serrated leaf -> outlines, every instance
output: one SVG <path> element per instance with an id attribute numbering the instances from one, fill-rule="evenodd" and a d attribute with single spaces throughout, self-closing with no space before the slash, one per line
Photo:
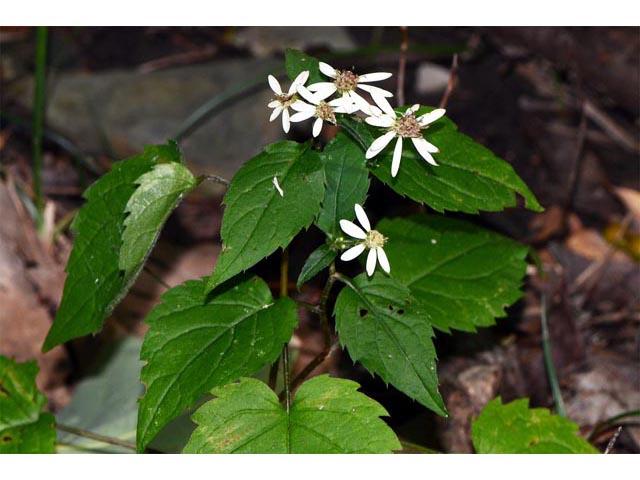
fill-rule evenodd
<path id="1" fill-rule="evenodd" d="M 314 277 L 324 269 L 328 267 L 337 255 L 336 251 L 332 249 L 329 245 L 323 244 L 314 251 L 312 252 L 303 266 L 297 281 L 297 287 L 299 291 L 303 284 L 307 282 Z"/>
<path id="2" fill-rule="evenodd" d="M 197 180 L 185 166 L 176 162 L 156 164 L 152 169 L 141 176 L 135 182 L 138 186 L 127 203 L 125 210 L 128 214 L 124 223 L 125 228 L 122 238 L 119 262 L 119 268 L 125 272 L 125 282 L 137 276 L 156 242 L 162 227 L 170 213 L 174 210 L 181 199 L 197 185 Z"/>
<path id="3" fill-rule="evenodd" d="M 436 352 L 432 341 L 433 333 L 428 316 L 410 296 L 409 289 L 403 286 L 393 279 L 377 274 L 370 278 L 363 274 L 350 281 L 339 294 L 335 306 L 336 327 L 341 343 L 347 347 L 350 356 L 399 390 L 441 415 L 446 415 L 446 411 L 438 390 L 438 380 L 436 370 Z"/>
<path id="4" fill-rule="evenodd" d="M 85 191 L 84 198 L 88 201 L 80 210 L 71 227 L 77 235 L 66 269 L 68 275 L 65 282 L 62 300 L 54 322 L 43 345 L 43 351 L 47 351 L 57 345 L 78 337 L 97 333 L 113 309 L 126 294 L 135 279 L 132 275 L 126 278 L 118 267 L 126 214 L 125 208 L 136 187 L 135 181 L 159 162 L 176 161 L 180 156 L 178 148 L 174 141 L 166 145 L 146 147 L 144 154 L 112 164 L 111 172 L 104 175 Z"/>
<path id="5" fill-rule="evenodd" d="M 322 375 L 303 383 L 296 394 L 288 417 L 276 394 L 259 380 L 243 378 L 239 383 L 225 386 L 211 392 L 217 397 L 204 405 L 191 417 L 198 425 L 185 449 L 184 453 L 283 453 L 306 454 L 333 453 L 390 453 L 401 448 L 395 434 L 379 417 L 388 415 L 384 408 L 375 401 L 356 391 L 359 385 L 351 381 Z"/>
<path id="6" fill-rule="evenodd" d="M 143 393 L 144 389 L 139 379 L 142 364 L 139 359 L 140 354 L 141 340 L 134 337 L 127 337 L 126 339 L 113 346 L 99 360 L 86 377 L 80 380 L 76 385 L 70 402 L 56 417 L 61 424 L 86 430 L 95 433 L 131 442 L 135 442 L 136 426 L 138 410 L 138 399 Z M 130 449 L 63 432 L 58 432 L 58 439 L 61 445 L 57 447 L 57 453 L 131 453 Z"/>
<path id="7" fill-rule="evenodd" d="M 408 288 L 429 315 L 432 325 L 445 332 L 455 329 L 474 332 L 477 327 L 493 325 L 496 318 L 505 316 L 505 308 L 515 302 L 522 294 L 521 287 L 526 269 L 528 248 L 496 233 L 484 229 L 467 222 L 434 215 L 418 215 L 407 218 L 384 219 L 375 227 L 389 239 L 384 248 L 390 263 L 393 277 Z"/>
<path id="8" fill-rule="evenodd" d="M 252 375 L 266 364 L 271 364 L 278 356 L 284 343 L 289 340 L 297 321 L 296 305 L 290 298 L 284 297 L 274 301 L 267 284 L 258 277 L 243 277 L 227 283 L 209 294 L 204 293 L 205 280 L 189 281 L 166 292 L 162 297 L 162 303 L 153 309 L 146 320 L 150 327 L 145 337 L 140 358 L 148 363 L 142 369 L 141 380 L 147 387 L 145 396 L 140 400 L 137 441 L 139 450 L 143 450 L 166 423 L 192 404 L 202 395 L 214 387 L 222 385 L 245 375 Z"/>
<path id="9" fill-rule="evenodd" d="M 474 448 L 478 454 L 577 454 L 600 453 L 584 439 L 578 435 L 578 425 L 567 419 L 550 413 L 547 409 L 541 408 L 529 409 L 529 399 L 520 399 L 504 405 L 499 397 L 487 404 L 478 417 L 472 423 L 472 437 Z"/>
<path id="10" fill-rule="evenodd" d="M 292 82 L 300 73 L 306 70 L 309 71 L 309 78 L 306 83 L 309 85 L 315 83 L 327 81 L 327 78 L 323 76 L 319 70 L 319 62 L 317 58 L 307 55 L 301 51 L 293 49 L 286 49 L 285 56 L 286 73 Z"/>
<path id="11" fill-rule="evenodd" d="M 300 230 L 309 226 L 318 213 L 324 190 L 324 175 L 322 162 L 318 153 L 310 149 L 310 145 L 283 141 L 270 145 L 243 166 L 234 177 L 224 198 L 226 208 L 223 217 L 221 232 L 223 248 L 214 271 L 207 284 L 208 290 L 244 271 L 275 251 L 278 247 L 285 247 Z M 277 178 L 284 195 L 280 195 L 273 183 L 273 177 Z"/>
<path id="12" fill-rule="evenodd" d="M 46 413 L 42 413 L 35 422 L 23 425 L 13 427 L 0 431 L 0 454 L 49 454 L 55 452 L 56 434 L 54 426 L 55 422 L 53 415 Z"/>
<path id="13" fill-rule="evenodd" d="M 516 205 L 516 193 L 523 197 L 528 208 L 535 211 L 543 210 L 533 194 L 508 163 L 495 155 L 490 150 L 458 131 L 456 126 L 450 119 L 443 117 L 423 131 L 423 136 L 441 151 L 433 156 L 439 165 L 433 166 L 427 163 L 417 152 L 411 141 L 403 141 L 403 153 L 399 171 L 395 179 L 391 175 L 391 164 L 395 142 L 394 139 L 373 161 L 372 173 L 399 194 L 428 205 L 436 211 L 458 211 L 468 213 L 477 213 L 481 211 L 499 211 Z M 363 148 L 368 148 L 377 137 L 383 134 L 385 130 L 370 126 L 353 118 L 343 117 L 339 122 L 353 135 L 357 136 Z M 425 113 L 431 109 L 422 108 L 416 115 Z"/>
<path id="14" fill-rule="evenodd" d="M 46 402 L 44 395 L 38 391 L 35 383 L 38 370 L 37 361 L 18 363 L 0 354 L 0 430 L 35 422 Z"/>
<path id="15" fill-rule="evenodd" d="M 326 185 L 322 206 L 316 222 L 317 226 L 329 235 L 335 235 L 340 232 L 339 225 L 339 219 L 354 219 L 354 205 L 357 203 L 362 205 L 365 201 L 370 183 L 366 161 L 359 145 L 344 132 L 339 132 L 323 151 L 325 169 Z"/>

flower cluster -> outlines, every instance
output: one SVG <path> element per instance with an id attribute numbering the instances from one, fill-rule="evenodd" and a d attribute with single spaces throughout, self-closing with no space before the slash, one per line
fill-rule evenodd
<path id="1" fill-rule="evenodd" d="M 420 105 L 416 104 L 399 113 L 392 108 L 388 100 L 394 94 L 370 83 L 386 80 L 391 77 L 392 73 L 380 72 L 358 75 L 350 70 L 339 70 L 321 61 L 318 69 L 330 80 L 305 86 L 309 76 L 309 70 L 299 74 L 285 94 L 277 79 L 270 75 L 267 80 L 276 96 L 268 105 L 273 111 L 269 121 L 275 120 L 281 113 L 283 130 L 288 133 L 291 122 L 301 122 L 315 117 L 311 133 L 318 138 L 325 121 L 336 125 L 336 114 L 354 114 L 361 111 L 365 116 L 365 122 L 372 126 L 384 129 L 384 133 L 374 140 L 365 153 L 366 159 L 371 159 L 386 149 L 392 140 L 396 138 L 391 167 L 391 176 L 396 178 L 400 166 L 405 138 L 409 139 L 422 158 L 434 167 L 438 165 L 432 155 L 439 152 L 438 148 L 424 138 L 423 133 L 432 123 L 444 116 L 445 110 L 440 108 L 416 117 Z M 339 222 L 344 232 L 359 241 L 341 255 L 341 259 L 345 261 L 352 260 L 368 249 L 366 268 L 368 275 L 372 275 L 378 262 L 385 272 L 389 273 L 390 266 L 383 247 L 387 239 L 376 230 L 372 230 L 368 219 L 362 207 L 356 203 L 355 208 L 356 216 L 362 228 L 345 218 Z M 371 96 L 375 105 L 370 104 L 361 94 L 360 90 L 366 92 Z M 283 196 L 278 180 L 274 177 L 274 188 Z M 290 115 L 289 108 L 295 112 Z M 330 99 L 333 94 L 337 98 Z"/>

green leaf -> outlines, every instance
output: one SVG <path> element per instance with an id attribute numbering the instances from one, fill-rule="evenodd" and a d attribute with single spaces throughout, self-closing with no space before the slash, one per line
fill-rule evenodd
<path id="1" fill-rule="evenodd" d="M 181 199 L 197 185 L 197 181 L 188 169 L 180 163 L 171 162 L 158 164 L 150 171 L 139 177 L 135 182 L 138 186 L 126 205 L 125 212 L 129 214 L 124 223 L 125 228 L 122 238 L 119 262 L 119 268 L 125 272 L 126 281 L 137 276 L 156 242 L 162 227 L 170 213 L 174 210 Z"/>
<path id="2" fill-rule="evenodd" d="M 370 278 L 363 274 L 350 281 L 346 280 L 347 286 L 339 294 L 335 305 L 336 327 L 341 343 L 346 346 L 352 359 L 359 362 L 372 372 L 378 374 L 381 378 L 420 403 L 441 415 L 446 415 L 446 411 L 438 390 L 438 380 L 436 370 L 436 352 L 432 342 L 433 332 L 428 316 L 410 296 L 409 290 L 393 279 L 378 274 Z"/>
<path id="3" fill-rule="evenodd" d="M 312 252 L 303 266 L 297 281 L 297 287 L 299 291 L 303 284 L 307 282 L 314 277 L 324 269 L 328 267 L 337 255 L 337 252 L 331 248 L 328 244 L 323 244 L 313 252 Z"/>
<path id="4" fill-rule="evenodd" d="M 547 409 L 541 408 L 529 409 L 529 399 L 520 399 L 507 404 L 503 404 L 499 396 L 487 404 L 478 417 L 472 423 L 472 437 L 474 448 L 478 454 L 586 454 L 599 452 L 584 439 L 578 435 L 578 425 L 567 419 L 550 413 Z"/>
<path id="5" fill-rule="evenodd" d="M 8 429 L 0 431 L 0 454 L 46 454 L 55 453 L 56 432 L 54 427 L 55 421 L 54 416 L 48 413 L 43 413 L 32 423 L 12 427 Z"/>
<path id="6" fill-rule="evenodd" d="M 354 204 L 364 204 L 370 184 L 366 160 L 358 144 L 343 132 L 339 132 L 326 147 L 323 153 L 325 168 L 326 186 L 321 209 L 316 222 L 317 226 L 329 235 L 335 235 L 340 233 L 339 220 L 344 219 L 354 219 Z"/>
<path id="7" fill-rule="evenodd" d="M 54 417 L 47 413 L 40 413 L 46 403 L 46 397 L 37 389 L 36 380 L 38 369 L 37 361 L 18 363 L 0 354 L 0 454 L 9 453 L 53 453 L 55 445 Z"/>
<path id="8" fill-rule="evenodd" d="M 228 385 L 211 391 L 217 398 L 203 405 L 192 418 L 198 425 L 185 449 L 184 453 L 283 453 L 306 454 L 333 453 L 390 453 L 401 448 L 395 434 L 379 417 L 388 415 L 382 406 L 357 391 L 358 384 L 348 380 L 332 378 L 323 374 L 306 382 L 297 391 L 288 416 L 274 392 L 259 380 L 243 378 L 240 383 Z"/>
<path id="9" fill-rule="evenodd" d="M 138 400 L 145 390 L 139 380 L 142 364 L 139 359 L 140 354 L 141 340 L 134 337 L 128 337 L 101 355 L 95 367 L 91 369 L 88 375 L 77 383 L 71 401 L 57 416 L 59 423 L 107 436 L 131 442 L 135 441 Z M 63 432 L 58 432 L 58 439 L 61 444 L 57 448 L 57 453 L 131 453 L 130 449 L 109 444 Z"/>
<path id="10" fill-rule="evenodd" d="M 293 49 L 286 49 L 285 58 L 286 72 L 291 81 L 292 81 L 301 73 L 306 70 L 309 71 L 309 78 L 307 82 L 308 85 L 315 83 L 329 81 L 327 77 L 323 76 L 319 70 L 319 62 L 317 58 L 307 55 L 301 51 Z"/>
<path id="11" fill-rule="evenodd" d="M 9 428 L 35 422 L 38 418 L 42 409 L 46 403 L 46 398 L 38 390 L 35 383 L 38 370 L 37 362 L 18 363 L 0 354 L 0 431 Z"/>
<path id="12" fill-rule="evenodd" d="M 209 290 L 252 266 L 281 247 L 285 247 L 300 230 L 309 226 L 318 212 L 324 191 L 324 175 L 322 162 L 318 153 L 311 150 L 309 144 L 299 144 L 295 142 L 282 141 L 272 144 L 242 167 L 232 180 L 224 200 L 226 207 L 223 217 L 221 232 L 223 247 L 213 274 L 206 285 Z M 280 196 L 273 183 L 275 176 L 285 195 Z"/>
<path id="13" fill-rule="evenodd" d="M 515 302 L 523 293 L 520 289 L 526 269 L 528 248 L 500 235 L 466 222 L 434 215 L 417 215 L 408 218 L 384 219 L 375 227 L 389 239 L 384 248 L 389 260 L 393 277 L 411 290 L 412 295 L 421 303 L 433 326 L 445 332 L 451 329 L 475 331 L 476 327 L 493 325 L 496 318 L 506 316 L 505 308 Z"/>
<path id="14" fill-rule="evenodd" d="M 145 396 L 140 401 L 137 442 L 141 452 L 165 424 L 195 402 L 202 395 L 214 387 L 223 385 L 242 376 L 255 374 L 263 365 L 273 363 L 278 356 L 284 343 L 289 340 L 297 321 L 296 305 L 290 298 L 284 297 L 274 301 L 267 284 L 257 277 L 249 278 L 245 277 L 229 282 L 207 295 L 204 291 L 205 280 L 189 281 L 166 292 L 162 297 L 163 303 L 154 308 L 145 321 L 150 327 L 144 340 L 140 358 L 148 363 L 142 369 L 141 380 L 147 387 Z"/>
<path id="15" fill-rule="evenodd" d="M 146 147 L 144 154 L 113 164 L 110 172 L 104 175 L 85 191 L 84 196 L 88 201 L 80 210 L 70 229 L 78 234 L 66 268 L 68 275 L 65 283 L 62 300 L 54 322 L 43 345 L 43 351 L 47 351 L 57 345 L 78 337 L 97 333 L 113 309 L 126 294 L 134 280 L 134 276 L 126 277 L 119 267 L 120 252 L 126 214 L 125 208 L 136 187 L 136 180 L 151 170 L 156 163 L 175 161 L 181 157 L 176 143 L 172 142 L 166 145 Z"/>
<path id="16" fill-rule="evenodd" d="M 395 142 L 394 140 L 377 156 L 371 160 L 373 174 L 399 194 L 428 205 L 438 212 L 457 211 L 468 213 L 477 213 L 481 211 L 499 211 L 516 205 L 516 192 L 523 197 L 528 208 L 535 211 L 543 210 L 533 194 L 508 163 L 480 144 L 458 131 L 456 125 L 445 116 L 423 131 L 424 138 L 439 148 L 440 153 L 433 155 L 439 166 L 431 166 L 417 152 L 411 141 L 404 141 L 402 160 L 398 174 L 394 179 L 391 175 L 391 164 Z M 368 148 L 377 137 L 383 134 L 385 130 L 370 126 L 352 118 L 342 117 L 339 122 L 353 135 L 357 137 L 363 148 Z M 415 115 L 423 114 L 432 109 L 422 108 Z"/>

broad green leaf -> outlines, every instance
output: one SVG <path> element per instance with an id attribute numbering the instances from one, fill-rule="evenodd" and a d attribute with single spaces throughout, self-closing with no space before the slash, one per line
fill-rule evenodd
<path id="1" fill-rule="evenodd" d="M 77 235 L 66 269 L 68 275 L 65 282 L 62 300 L 54 322 L 43 345 L 43 351 L 47 351 L 57 345 L 78 337 L 97 333 L 113 309 L 126 294 L 134 280 L 134 276 L 126 277 L 119 267 L 120 252 L 126 215 L 125 208 L 136 187 L 136 179 L 150 171 L 156 163 L 173 162 L 180 158 L 179 150 L 174 141 L 166 145 L 146 147 L 144 154 L 113 164 L 111 171 L 100 178 L 83 194 L 87 202 L 80 210 L 71 227 Z"/>
<path id="2" fill-rule="evenodd" d="M 339 224 L 340 219 L 354 219 L 354 204 L 364 204 L 370 183 L 366 161 L 361 149 L 356 142 L 343 132 L 339 132 L 326 147 L 323 153 L 325 168 L 326 186 L 321 210 L 316 221 L 317 226 L 329 235 L 335 235 L 340 233 Z"/>
<path id="3" fill-rule="evenodd" d="M 312 252 L 303 266 L 297 281 L 297 287 L 299 291 L 303 284 L 307 282 L 314 277 L 324 269 L 328 267 L 337 255 L 337 252 L 331 248 L 328 244 L 323 244 L 314 251 Z"/>
<path id="4" fill-rule="evenodd" d="M 584 439 L 578 435 L 578 425 L 563 417 L 551 414 L 547 409 L 541 408 L 529 409 L 529 399 L 519 399 L 507 404 L 503 404 L 499 396 L 487 404 L 481 413 L 472 423 L 472 437 L 474 448 L 478 454 L 579 454 L 600 453 Z"/>
<path id="5" fill-rule="evenodd" d="M 244 271 L 275 251 L 278 247 L 286 247 L 297 233 L 310 225 L 318 212 L 324 191 L 324 175 L 322 162 L 318 153 L 310 149 L 310 145 L 283 141 L 270 145 L 243 166 L 234 177 L 224 198 L 226 208 L 223 217 L 221 232 L 223 247 L 214 271 L 207 284 L 207 291 Z M 275 176 L 284 194 L 280 195 L 272 182 Z"/>
<path id="6" fill-rule="evenodd" d="M 139 359 L 141 342 L 138 338 L 128 337 L 105 352 L 90 371 L 88 375 L 77 383 L 70 403 L 56 416 L 59 423 L 107 436 L 135 443 L 138 400 L 145 390 L 139 380 L 142 364 Z M 57 448 L 57 453 L 131 453 L 130 449 L 109 444 L 59 431 L 58 439 L 61 444 Z"/>
<path id="7" fill-rule="evenodd" d="M 299 50 L 291 49 L 286 49 L 285 58 L 286 72 L 291 81 L 292 81 L 302 72 L 306 70 L 309 71 L 309 78 L 306 85 L 308 85 L 315 83 L 328 81 L 327 77 L 323 76 L 319 70 L 319 62 L 317 58 L 307 55 Z"/>
<path id="8" fill-rule="evenodd" d="M 152 249 L 155 244 L 166 219 L 175 208 L 181 199 L 197 185 L 197 180 L 185 166 L 176 162 L 158 164 L 150 171 L 139 177 L 135 182 L 138 186 L 126 205 L 125 212 L 129 214 L 124 223 L 125 228 L 122 238 L 122 244 L 120 252 L 119 266 L 125 273 L 125 279 L 135 278 L 139 273 Z"/>
<path id="9" fill-rule="evenodd" d="M 46 398 L 38 390 L 35 383 L 38 370 L 37 362 L 18 363 L 0 354 L 0 431 L 8 428 L 35 422 L 38 418 L 42 409 L 46 403 Z"/>
<path id="10" fill-rule="evenodd" d="M 373 400 L 358 392 L 359 385 L 351 381 L 322 375 L 303 383 L 296 393 L 288 416 L 275 393 L 259 380 L 242 378 L 239 383 L 224 386 L 212 391 L 216 398 L 203 405 L 192 417 L 198 425 L 185 449 L 184 453 L 283 453 L 306 454 L 335 453 L 390 453 L 401 448 L 395 434 L 379 417 L 388 415 L 384 408 Z"/>
<path id="11" fill-rule="evenodd" d="M 145 337 L 140 358 L 148 363 L 142 368 L 141 379 L 146 386 L 145 396 L 140 400 L 137 441 L 139 450 L 143 450 L 166 423 L 178 415 L 212 388 L 225 384 L 242 376 L 254 374 L 266 364 L 271 364 L 278 356 L 284 343 L 290 339 L 297 320 L 295 303 L 287 297 L 274 300 L 266 283 L 257 277 L 243 277 L 227 283 L 207 295 L 204 291 L 205 280 L 189 281 L 166 292 L 162 297 L 163 303 L 154 308 L 145 321 L 151 326 Z"/>
<path id="12" fill-rule="evenodd" d="M 523 197 L 528 208 L 535 211 L 543 210 L 533 194 L 508 163 L 495 155 L 488 149 L 457 130 L 456 125 L 445 116 L 423 131 L 424 137 L 441 151 L 433 156 L 440 166 L 431 166 L 417 152 L 411 141 L 404 141 L 402 159 L 398 175 L 394 179 L 391 175 L 391 164 L 395 143 L 395 139 L 379 154 L 371 160 L 373 174 L 402 196 L 406 196 L 420 203 L 425 203 L 437 211 L 458 211 L 468 213 L 477 213 L 481 211 L 499 211 L 516 205 L 516 193 Z M 340 122 L 349 132 L 357 138 L 363 149 L 368 148 L 375 139 L 385 133 L 385 129 L 373 127 L 352 118 L 343 117 Z M 425 114 L 428 109 L 422 108 L 416 115 Z"/>
<path id="13" fill-rule="evenodd" d="M 23 425 L 13 427 L 0 431 L 0 454 L 44 454 L 55 453 L 56 434 L 54 426 L 55 422 L 53 415 L 46 413 L 42 413 L 35 422 Z"/>
<path id="14" fill-rule="evenodd" d="M 476 327 L 493 325 L 496 318 L 505 316 L 505 308 L 515 302 L 522 294 L 521 287 L 526 269 L 528 248 L 500 235 L 467 222 L 434 215 L 417 215 L 408 218 L 384 219 L 375 227 L 389 239 L 384 248 L 389 260 L 393 277 L 411 290 L 412 295 L 419 301 L 434 327 L 446 332 L 452 329 L 475 331 Z"/>
<path id="15" fill-rule="evenodd" d="M 336 327 L 341 343 L 347 347 L 350 356 L 399 390 L 441 415 L 446 415 L 446 411 L 438 390 L 438 380 L 436 370 L 436 353 L 432 340 L 434 334 L 428 316 L 411 297 L 408 289 L 393 279 L 377 274 L 370 278 L 363 274 L 348 282 L 339 295 L 335 305 Z"/>

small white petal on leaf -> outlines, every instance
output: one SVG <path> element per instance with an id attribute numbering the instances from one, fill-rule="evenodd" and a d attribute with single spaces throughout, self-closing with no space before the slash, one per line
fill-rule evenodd
<path id="1" fill-rule="evenodd" d="M 376 249 L 370 249 L 367 257 L 366 266 L 366 270 L 368 275 L 370 276 L 374 274 L 376 264 L 377 256 Z"/>
<path id="2" fill-rule="evenodd" d="M 365 249 L 365 245 L 363 244 L 359 244 L 352 247 L 343 253 L 340 258 L 343 261 L 348 261 L 352 260 L 360 255 Z"/>
<path id="3" fill-rule="evenodd" d="M 430 147 L 429 148 L 430 143 L 423 138 L 412 138 L 413 143 L 416 149 L 421 156 L 429 163 L 435 166 L 439 166 L 435 160 L 432 156 L 429 151 Z"/>
<path id="4" fill-rule="evenodd" d="M 386 133 L 375 140 L 371 145 L 367 151 L 365 155 L 366 159 L 369 159 L 374 157 L 384 149 L 395 136 L 395 132 L 390 131 Z"/>
<path id="5" fill-rule="evenodd" d="M 402 137 L 398 137 L 395 147 L 392 161 L 391 172 L 393 178 L 397 175 L 400 165 L 402 156 L 402 148 L 403 146 Z"/>
<path id="6" fill-rule="evenodd" d="M 355 204 L 354 208 L 355 210 L 356 216 L 358 220 L 366 232 L 368 232 L 371 230 L 371 226 L 368 218 L 362 206 L 358 204 Z"/>
<path id="7" fill-rule="evenodd" d="M 274 176 L 273 179 L 273 184 L 276 189 L 282 198 L 284 195 L 284 193 L 278 182 L 277 176 Z"/>
<path id="8" fill-rule="evenodd" d="M 337 74 L 335 69 L 326 63 L 322 62 L 319 62 L 319 68 L 322 73 L 332 78 L 336 78 Z"/>
<path id="9" fill-rule="evenodd" d="M 339 222 L 341 228 L 344 232 L 352 237 L 359 239 L 366 239 L 366 233 L 358 226 L 352 222 L 344 219 Z"/>
<path id="10" fill-rule="evenodd" d="M 376 249 L 378 258 L 378 262 L 382 268 L 386 273 L 390 273 L 390 265 L 387 257 L 382 247 L 377 247 Z"/>

